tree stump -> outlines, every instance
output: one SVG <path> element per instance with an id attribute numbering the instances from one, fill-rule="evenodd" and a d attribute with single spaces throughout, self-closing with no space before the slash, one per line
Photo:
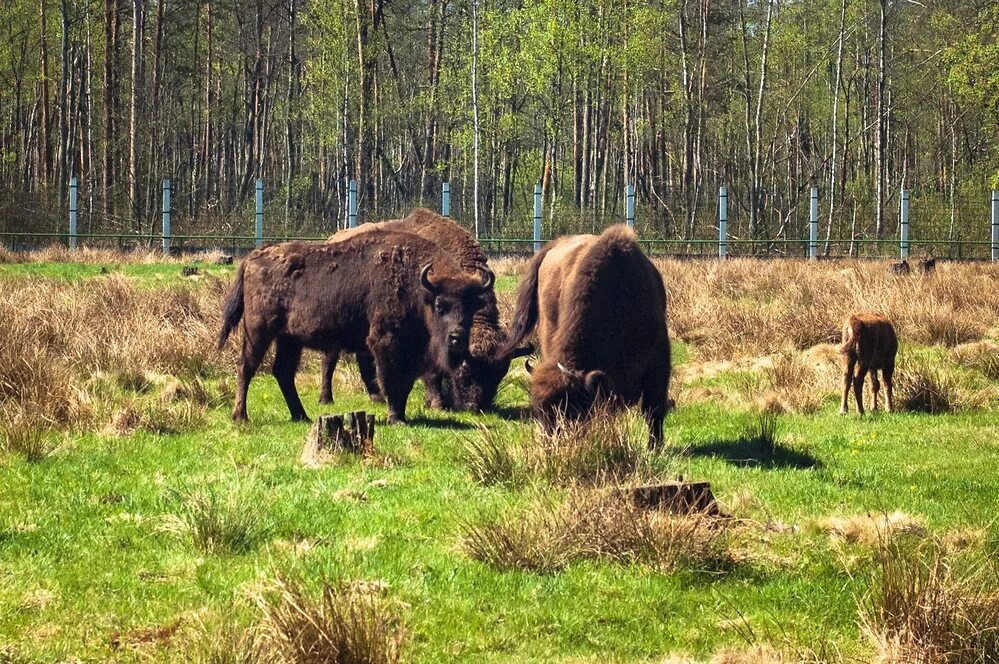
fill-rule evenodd
<path id="1" fill-rule="evenodd" d="M 315 422 L 307 438 L 302 457 L 303 462 L 315 466 L 321 456 L 344 452 L 365 456 L 373 453 L 373 440 L 375 432 L 374 414 L 369 414 L 362 411 L 357 411 L 338 415 L 320 415 Z"/>
<path id="2" fill-rule="evenodd" d="M 681 514 L 696 513 L 719 516 L 721 513 L 708 482 L 690 482 L 680 479 L 670 482 L 632 487 L 622 490 L 637 507 L 648 509 L 662 509 Z"/>
<path id="3" fill-rule="evenodd" d="M 184 266 L 181 271 L 181 276 L 184 277 L 194 276 L 199 273 L 199 269 L 194 266 Z"/>

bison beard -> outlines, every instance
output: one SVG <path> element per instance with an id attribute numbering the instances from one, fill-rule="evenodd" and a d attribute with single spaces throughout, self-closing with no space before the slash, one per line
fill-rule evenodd
<path id="1" fill-rule="evenodd" d="M 531 371 L 531 398 L 535 417 L 549 431 L 561 419 L 588 419 L 597 400 L 615 407 L 640 403 L 650 429 L 650 447 L 661 443 L 670 372 L 669 340 L 666 325 L 666 294 L 660 274 L 639 248 L 633 232 L 622 226 L 614 226 L 599 236 L 586 235 L 563 238 L 546 246 L 534 257 L 520 286 L 506 352 L 512 352 L 536 327 L 543 361 Z"/>
<path id="2" fill-rule="evenodd" d="M 465 358 L 473 314 L 486 304 L 484 298 L 491 288 L 492 276 L 467 274 L 433 243 L 409 233 L 375 231 L 331 246 L 288 242 L 253 251 L 242 264 L 224 308 L 220 347 L 240 321 L 244 322 L 233 420 L 245 420 L 247 387 L 272 342 L 276 343 L 273 371 L 294 421 L 308 419 L 293 381 L 304 347 L 338 355 L 342 351 L 366 354 L 372 359 L 374 378 L 387 401 L 389 422 L 405 421 L 405 404 L 416 378 L 433 366 L 445 372 Z"/>
<path id="3" fill-rule="evenodd" d="M 463 360 L 446 373 L 433 367 L 423 377 L 426 388 L 427 405 L 436 408 L 456 407 L 476 411 L 485 410 L 492 405 L 502 378 L 506 375 L 513 357 L 529 354 L 533 348 L 522 348 L 512 355 L 501 354 L 506 338 L 499 321 L 499 315 L 494 291 L 490 289 L 484 296 L 485 305 L 475 313 L 470 334 L 468 351 Z M 471 272 L 488 272 L 487 258 L 471 234 L 453 221 L 426 209 L 416 208 L 405 219 L 365 224 L 354 229 L 341 231 L 328 240 L 333 244 L 378 230 L 412 233 L 434 243 L 465 270 Z M 375 376 L 373 359 L 369 353 L 361 352 L 357 354 L 358 365 L 370 398 L 374 401 L 383 401 Z M 332 403 L 332 377 L 339 358 L 339 353 L 328 353 L 324 359 L 320 403 Z"/>

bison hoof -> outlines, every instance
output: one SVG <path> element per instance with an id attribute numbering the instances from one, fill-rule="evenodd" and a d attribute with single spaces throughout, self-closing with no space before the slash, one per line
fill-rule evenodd
<path id="1" fill-rule="evenodd" d="M 847 409 L 840 409 L 839 411 L 839 415 L 841 416 L 845 416 L 849 414 L 848 413 Z"/>
<path id="2" fill-rule="evenodd" d="M 369 398 L 372 403 L 384 403 L 385 399 L 382 395 L 378 393 L 369 394 Z"/>
<path id="3" fill-rule="evenodd" d="M 333 398 L 328 395 L 321 395 L 318 401 L 319 404 L 324 405 L 330 405 L 334 403 Z"/>
<path id="4" fill-rule="evenodd" d="M 300 414 L 298 415 L 292 415 L 291 420 L 295 422 L 311 423 L 313 421 L 305 414 Z"/>

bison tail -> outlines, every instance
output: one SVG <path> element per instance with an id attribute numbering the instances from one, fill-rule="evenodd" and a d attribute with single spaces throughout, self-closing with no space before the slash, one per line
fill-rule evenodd
<path id="1" fill-rule="evenodd" d="M 838 349 L 840 353 L 845 353 L 849 351 L 854 344 L 856 333 L 851 320 L 843 328 L 841 344 Z"/>
<path id="2" fill-rule="evenodd" d="M 222 326 L 217 343 L 217 348 L 222 349 L 231 333 L 238 325 L 242 318 L 244 309 L 243 278 L 245 263 L 240 265 L 233 285 L 223 307 Z"/>
<path id="3" fill-rule="evenodd" d="M 549 244 L 536 254 L 529 265 L 528 269 L 518 289 L 516 306 L 503 355 L 509 356 L 530 335 L 537 323 L 539 315 L 538 288 L 540 266 L 553 244 Z"/>

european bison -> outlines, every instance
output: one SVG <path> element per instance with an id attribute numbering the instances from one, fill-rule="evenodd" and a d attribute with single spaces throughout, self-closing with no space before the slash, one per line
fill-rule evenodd
<path id="1" fill-rule="evenodd" d="M 890 272 L 893 274 L 907 275 L 910 274 L 911 270 L 910 266 L 907 260 L 904 259 L 897 262 L 890 263 Z"/>
<path id="2" fill-rule="evenodd" d="M 484 306 L 476 312 L 473 318 L 467 357 L 447 375 L 434 366 L 424 378 L 428 406 L 439 408 L 456 407 L 478 411 L 485 410 L 492 405 L 500 382 L 507 372 L 513 357 L 529 354 L 532 348 L 522 348 L 510 356 L 501 354 L 507 338 L 501 326 L 494 290 L 490 290 L 483 295 Z M 374 231 L 398 231 L 412 233 L 431 241 L 456 261 L 466 272 L 488 271 L 487 258 L 471 234 L 455 222 L 424 208 L 414 209 L 405 219 L 363 224 L 357 228 L 341 231 L 330 238 L 329 243 L 336 243 Z M 357 356 L 358 365 L 370 397 L 377 402 L 382 400 L 378 385 L 374 380 L 374 370 L 370 353 L 360 352 Z M 320 403 L 332 403 L 332 377 L 340 354 L 332 351 L 324 357 Z"/>
<path id="3" fill-rule="evenodd" d="M 376 231 L 335 244 L 282 243 L 253 251 L 241 265 L 225 306 L 219 348 L 242 319 L 244 328 L 233 420 L 245 420 L 247 387 L 272 341 L 277 341 L 273 371 L 294 420 L 307 420 L 293 380 L 304 347 L 325 352 L 368 352 L 372 356 L 377 382 L 387 401 L 389 423 L 405 421 L 406 400 L 416 379 L 432 364 L 443 370 L 457 366 L 465 357 L 473 314 L 484 306 L 493 282 L 493 273 L 468 274 L 433 243 L 412 234 Z"/>
<path id="4" fill-rule="evenodd" d="M 883 315 L 871 313 L 858 313 L 850 316 L 844 324 L 840 352 L 842 356 L 843 380 L 843 390 L 840 413 L 845 415 L 848 411 L 848 398 L 851 387 L 854 391 L 858 411 L 862 416 L 865 412 L 863 402 L 863 388 L 866 375 L 870 373 L 872 378 L 873 398 L 872 410 L 876 410 L 880 385 L 878 374 L 879 370 L 886 386 L 886 410 L 890 413 L 893 409 L 893 376 L 898 343 L 895 331 L 891 322 Z"/>
<path id="5" fill-rule="evenodd" d="M 927 276 L 934 273 L 936 265 L 936 257 L 927 257 L 919 260 L 917 264 L 919 272 L 922 276 Z"/>
<path id="6" fill-rule="evenodd" d="M 520 286 L 513 323 L 507 345 L 508 353 L 522 342 L 536 326 L 543 359 L 531 373 L 531 396 L 534 415 L 550 431 L 560 418 L 587 419 L 597 399 L 606 400 L 613 406 L 640 404 L 650 429 L 650 448 L 661 443 L 670 374 L 670 347 L 666 323 L 666 293 L 660 273 L 639 248 L 634 232 L 622 225 L 610 227 L 600 236 L 582 235 L 563 238 L 545 246 L 533 259 Z"/>

